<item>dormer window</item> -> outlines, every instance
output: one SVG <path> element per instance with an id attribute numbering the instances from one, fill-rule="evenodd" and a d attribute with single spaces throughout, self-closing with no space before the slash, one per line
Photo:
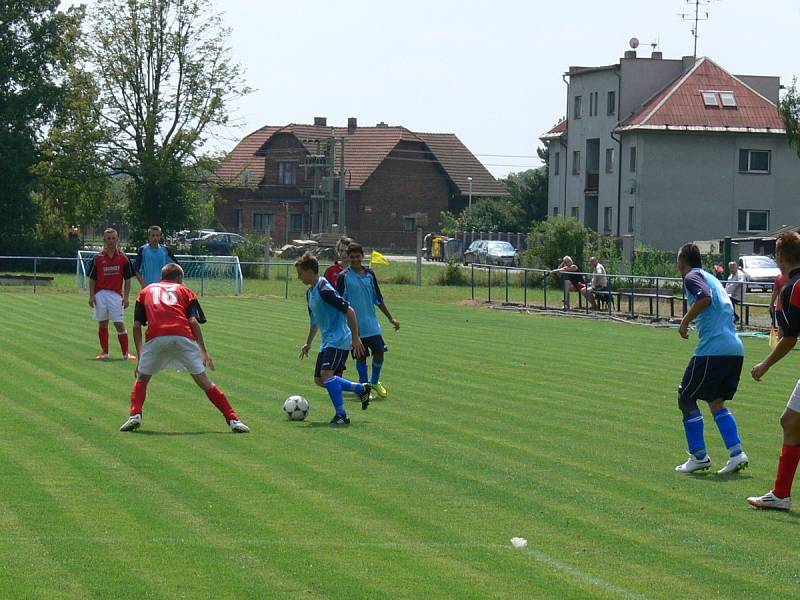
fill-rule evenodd
<path id="1" fill-rule="evenodd" d="M 718 107 L 719 103 L 717 99 L 716 93 L 712 92 L 702 92 L 702 96 L 705 107 Z"/>
<path id="2" fill-rule="evenodd" d="M 728 108 L 736 108 L 737 106 L 736 100 L 733 92 L 719 92 L 720 97 L 722 106 Z"/>

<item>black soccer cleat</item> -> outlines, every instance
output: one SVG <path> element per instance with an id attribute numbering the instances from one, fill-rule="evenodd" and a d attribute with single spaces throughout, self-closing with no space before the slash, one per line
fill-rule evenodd
<path id="1" fill-rule="evenodd" d="M 336 414 L 330 422 L 331 425 L 349 425 L 351 422 L 349 418 L 345 415 Z"/>
<path id="2" fill-rule="evenodd" d="M 372 385 L 369 383 L 363 383 L 364 391 L 359 395 L 361 402 L 361 406 L 362 410 L 366 410 L 370 404 L 372 391 Z"/>

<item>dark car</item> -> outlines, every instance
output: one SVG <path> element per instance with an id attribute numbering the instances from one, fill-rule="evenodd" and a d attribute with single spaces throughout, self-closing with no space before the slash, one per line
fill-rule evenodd
<path id="1" fill-rule="evenodd" d="M 515 266 L 519 265 L 519 256 L 512 244 L 506 241 L 492 240 L 474 240 L 464 253 L 463 258 L 464 265 L 473 263 L 506 266 Z"/>
<path id="2" fill-rule="evenodd" d="M 210 254 L 219 255 L 230 255 L 236 247 L 246 242 L 244 237 L 236 233 L 220 232 L 205 232 L 202 236 L 197 239 L 192 240 L 192 247 L 196 246 Z"/>

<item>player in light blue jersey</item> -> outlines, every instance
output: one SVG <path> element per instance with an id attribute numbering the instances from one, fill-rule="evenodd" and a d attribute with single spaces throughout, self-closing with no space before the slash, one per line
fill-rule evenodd
<path id="1" fill-rule="evenodd" d="M 717 278 L 703 270 L 700 251 L 695 244 L 686 244 L 678 251 L 677 264 L 682 276 L 690 308 L 681 322 L 679 332 L 684 339 L 688 339 L 688 330 L 691 323 L 696 322 L 699 340 L 696 350 L 685 371 L 679 390 L 678 404 L 683 416 L 683 420 L 690 456 L 686 462 L 676 467 L 676 472 L 687 473 L 708 469 L 713 464 L 706 450 L 703 417 L 697 405 L 697 399 L 706 400 L 729 453 L 727 464 L 717 472 L 723 474 L 734 473 L 747 466 L 749 460 L 743 449 L 734 415 L 725 405 L 725 401 L 731 400 L 737 390 L 743 362 L 744 348 L 736 333 L 733 306 L 727 293 Z"/>
<path id="2" fill-rule="evenodd" d="M 382 336 L 381 327 L 376 315 L 375 306 L 378 306 L 395 328 L 399 331 L 400 323 L 392 315 L 385 303 L 374 272 L 362 264 L 364 253 L 362 246 L 358 244 L 350 244 L 347 250 L 350 266 L 340 273 L 337 282 L 337 290 L 355 309 L 361 334 L 361 340 L 366 350 L 364 356 L 356 357 L 360 383 L 365 383 L 369 381 L 380 398 L 388 398 L 388 391 L 379 379 L 384 362 L 384 354 L 388 349 Z M 369 377 L 367 358 L 368 354 L 372 354 L 372 377 Z"/>
<path id="3" fill-rule="evenodd" d="M 143 245 L 138 249 L 135 264 L 136 276 L 142 288 L 153 283 L 158 283 L 161 279 L 161 271 L 164 266 L 171 263 L 179 264 L 171 250 L 161 243 L 162 231 L 159 226 L 153 225 L 148 228 L 148 243 Z"/>
<path id="4" fill-rule="evenodd" d="M 336 371 L 343 371 L 350 349 L 357 356 L 364 355 L 364 347 L 361 341 L 358 323 L 354 309 L 341 297 L 327 280 L 319 275 L 319 263 L 311 253 L 307 252 L 295 262 L 299 280 L 309 286 L 307 293 L 307 304 L 311 321 L 307 339 L 300 352 L 300 359 L 308 357 L 312 341 L 319 330 L 321 337 L 320 351 L 317 357 L 314 375 L 316 384 L 327 389 L 336 412 L 330 424 L 335 425 L 349 425 L 350 421 L 344 404 L 343 391 L 351 391 L 360 397 L 362 410 L 367 410 L 370 401 L 371 387 L 369 383 L 355 383 L 336 375 Z"/>

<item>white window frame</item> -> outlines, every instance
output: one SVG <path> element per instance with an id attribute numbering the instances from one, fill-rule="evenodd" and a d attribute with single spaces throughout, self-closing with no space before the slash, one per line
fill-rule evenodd
<path id="1" fill-rule="evenodd" d="M 604 233 L 611 233 L 612 229 L 613 213 L 613 208 L 610 206 L 605 206 L 604 209 L 604 230 L 603 228 Z"/>
<path id="2" fill-rule="evenodd" d="M 616 150 L 612 147 L 606 149 L 605 163 L 605 173 L 614 173 L 614 165 L 615 159 L 614 155 Z"/>
<path id="3" fill-rule="evenodd" d="M 754 174 L 770 174 L 772 165 L 771 156 L 771 150 L 765 150 L 741 148 L 738 152 L 747 152 L 747 169 L 743 170 L 739 169 L 739 173 Z M 767 155 L 768 166 L 766 170 L 757 170 L 752 168 L 752 157 L 753 153 L 763 153 Z"/>
<path id="4" fill-rule="evenodd" d="M 749 233 L 761 233 L 769 231 L 770 211 L 761 209 L 739 209 L 737 215 L 737 227 L 739 226 L 738 218 L 741 217 L 741 213 L 745 213 L 745 229 L 739 229 L 740 232 Z M 751 215 L 754 213 L 766 214 L 766 223 L 764 229 L 752 229 L 750 223 Z"/>
<path id="5" fill-rule="evenodd" d="M 616 114 L 616 91 L 612 90 L 607 92 L 607 115 L 612 116 Z"/>
<path id="6" fill-rule="evenodd" d="M 572 174 L 575 175 L 580 175 L 581 169 L 581 154 L 580 150 L 573 151 L 573 155 Z"/>
<path id="7" fill-rule="evenodd" d="M 574 97 L 573 108 L 573 118 L 578 119 L 582 118 L 582 96 L 578 95 Z"/>

